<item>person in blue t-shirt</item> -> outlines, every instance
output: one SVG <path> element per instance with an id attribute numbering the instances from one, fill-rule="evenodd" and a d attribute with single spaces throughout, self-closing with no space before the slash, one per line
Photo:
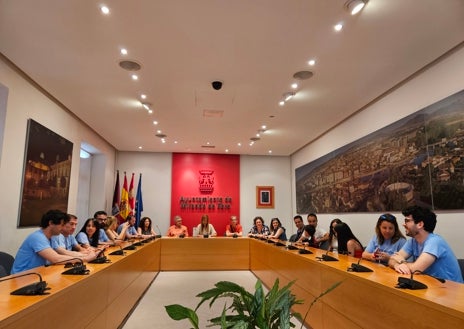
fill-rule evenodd
<path id="1" fill-rule="evenodd" d="M 399 273 L 403 274 L 420 273 L 424 273 L 435 277 L 458 282 L 463 283 L 463 280 L 459 265 L 455 255 L 445 240 L 440 236 L 433 233 L 437 222 L 435 213 L 428 209 L 417 206 L 413 206 L 406 209 L 402 212 L 405 217 L 405 225 L 406 235 L 412 237 L 404 245 L 401 250 L 390 257 L 389 266 L 393 268 Z M 412 261 L 406 261 L 411 257 Z"/>
<path id="2" fill-rule="evenodd" d="M 399 229 L 396 217 L 391 214 L 387 213 L 380 216 L 377 222 L 375 229 L 376 234 L 372 237 L 367 246 L 362 254 L 362 258 L 387 265 L 391 255 L 400 250 L 405 243 L 406 239 Z"/>
<path id="3" fill-rule="evenodd" d="M 40 229 L 30 234 L 22 243 L 16 255 L 11 272 L 13 274 L 24 271 L 47 264 L 63 263 L 67 261 L 71 261 L 77 257 L 75 257 L 59 254 L 52 248 L 50 239 L 54 236 L 59 235 L 66 219 L 69 218 L 67 214 L 59 210 L 50 210 L 41 217 Z M 94 254 L 93 257 L 85 260 L 90 260 L 96 257 Z"/>

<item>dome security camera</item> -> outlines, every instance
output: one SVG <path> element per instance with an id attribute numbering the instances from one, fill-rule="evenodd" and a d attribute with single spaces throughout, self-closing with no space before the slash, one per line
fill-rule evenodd
<path id="1" fill-rule="evenodd" d="M 223 83 L 220 81 L 213 81 L 211 84 L 213 88 L 213 89 L 218 90 L 220 90 L 222 87 Z"/>

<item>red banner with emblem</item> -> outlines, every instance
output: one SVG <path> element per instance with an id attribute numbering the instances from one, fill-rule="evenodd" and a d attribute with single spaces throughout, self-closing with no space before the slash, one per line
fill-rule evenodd
<path id="1" fill-rule="evenodd" d="M 240 157 L 236 155 L 202 154 L 174 153 L 172 163 L 171 220 L 172 226 L 174 216 L 179 215 L 183 220 L 183 225 L 187 226 L 190 235 L 192 235 L 192 229 L 199 224 L 203 214 L 207 214 L 219 237 L 223 236 L 231 215 L 240 216 Z"/>

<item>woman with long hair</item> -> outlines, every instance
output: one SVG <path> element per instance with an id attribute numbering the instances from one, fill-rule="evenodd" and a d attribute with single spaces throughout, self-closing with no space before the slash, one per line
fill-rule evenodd
<path id="1" fill-rule="evenodd" d="M 201 236 L 215 236 L 218 234 L 217 233 L 214 227 L 210 222 L 209 224 L 209 217 L 207 214 L 203 214 L 205 215 L 202 215 L 200 224 L 194 228 L 194 235 Z M 196 233 L 195 231 L 196 228 Z"/>
<path id="2" fill-rule="evenodd" d="M 362 257 L 363 247 L 361 242 L 356 237 L 353 233 L 347 223 L 341 222 L 343 223 L 336 224 L 334 228 L 335 233 L 338 241 L 338 253 L 345 253 L 349 255 L 354 257 L 361 258 Z"/>
<path id="3" fill-rule="evenodd" d="M 340 219 L 336 218 L 330 222 L 329 229 L 328 249 L 328 250 L 333 251 L 337 251 L 338 249 L 338 242 L 337 238 L 335 234 L 334 227 L 338 224 L 342 223 L 342 221 Z"/>
<path id="4" fill-rule="evenodd" d="M 118 225 L 118 220 L 116 217 L 112 216 L 108 216 L 106 222 L 106 228 L 105 232 L 108 238 L 116 244 L 121 244 L 122 242 L 125 238 L 126 231 L 129 227 L 129 223 L 125 221 L 125 226 L 124 224 L 121 231 L 118 235 L 117 231 Z"/>
<path id="5" fill-rule="evenodd" d="M 270 235 L 267 237 L 278 239 L 283 241 L 287 241 L 286 232 L 286 230 L 282 225 L 279 219 L 277 218 L 272 218 L 270 224 Z"/>
<path id="6" fill-rule="evenodd" d="M 86 219 L 86 221 L 80 231 L 76 237 L 77 242 L 83 247 L 86 248 L 94 247 L 95 249 L 100 244 L 109 244 L 107 237 L 101 234 L 99 221 L 93 218 Z"/>
<path id="7" fill-rule="evenodd" d="M 141 218 L 137 231 L 138 235 L 142 235 L 145 238 L 153 236 L 157 235 L 156 234 L 152 226 L 152 220 L 148 217 L 145 217 Z"/>
<path id="8" fill-rule="evenodd" d="M 391 255 L 400 250 L 405 243 L 406 239 L 399 229 L 396 217 L 391 214 L 387 213 L 380 216 L 375 227 L 375 234 L 371 239 L 362 255 L 363 258 L 368 260 L 380 262 L 385 265 L 387 265 Z"/>

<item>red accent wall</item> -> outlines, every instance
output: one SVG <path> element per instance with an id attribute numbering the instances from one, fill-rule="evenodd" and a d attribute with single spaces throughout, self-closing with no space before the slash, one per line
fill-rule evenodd
<path id="1" fill-rule="evenodd" d="M 191 236 L 192 232 L 192 228 L 200 223 L 201 215 L 208 214 L 210 219 L 210 223 L 214 226 L 219 236 L 225 235 L 225 227 L 228 223 L 231 215 L 240 215 L 240 209 L 239 196 L 240 192 L 240 155 L 198 154 L 174 153 L 172 160 L 171 225 L 173 225 L 173 217 L 179 214 L 183 220 L 183 225 L 187 226 Z M 213 192 L 207 191 L 210 186 L 212 181 Z M 205 184 L 201 185 L 204 190 L 200 190 L 200 180 Z M 203 176 L 199 171 L 207 171 Z M 209 174 L 212 170 L 213 174 Z"/>

